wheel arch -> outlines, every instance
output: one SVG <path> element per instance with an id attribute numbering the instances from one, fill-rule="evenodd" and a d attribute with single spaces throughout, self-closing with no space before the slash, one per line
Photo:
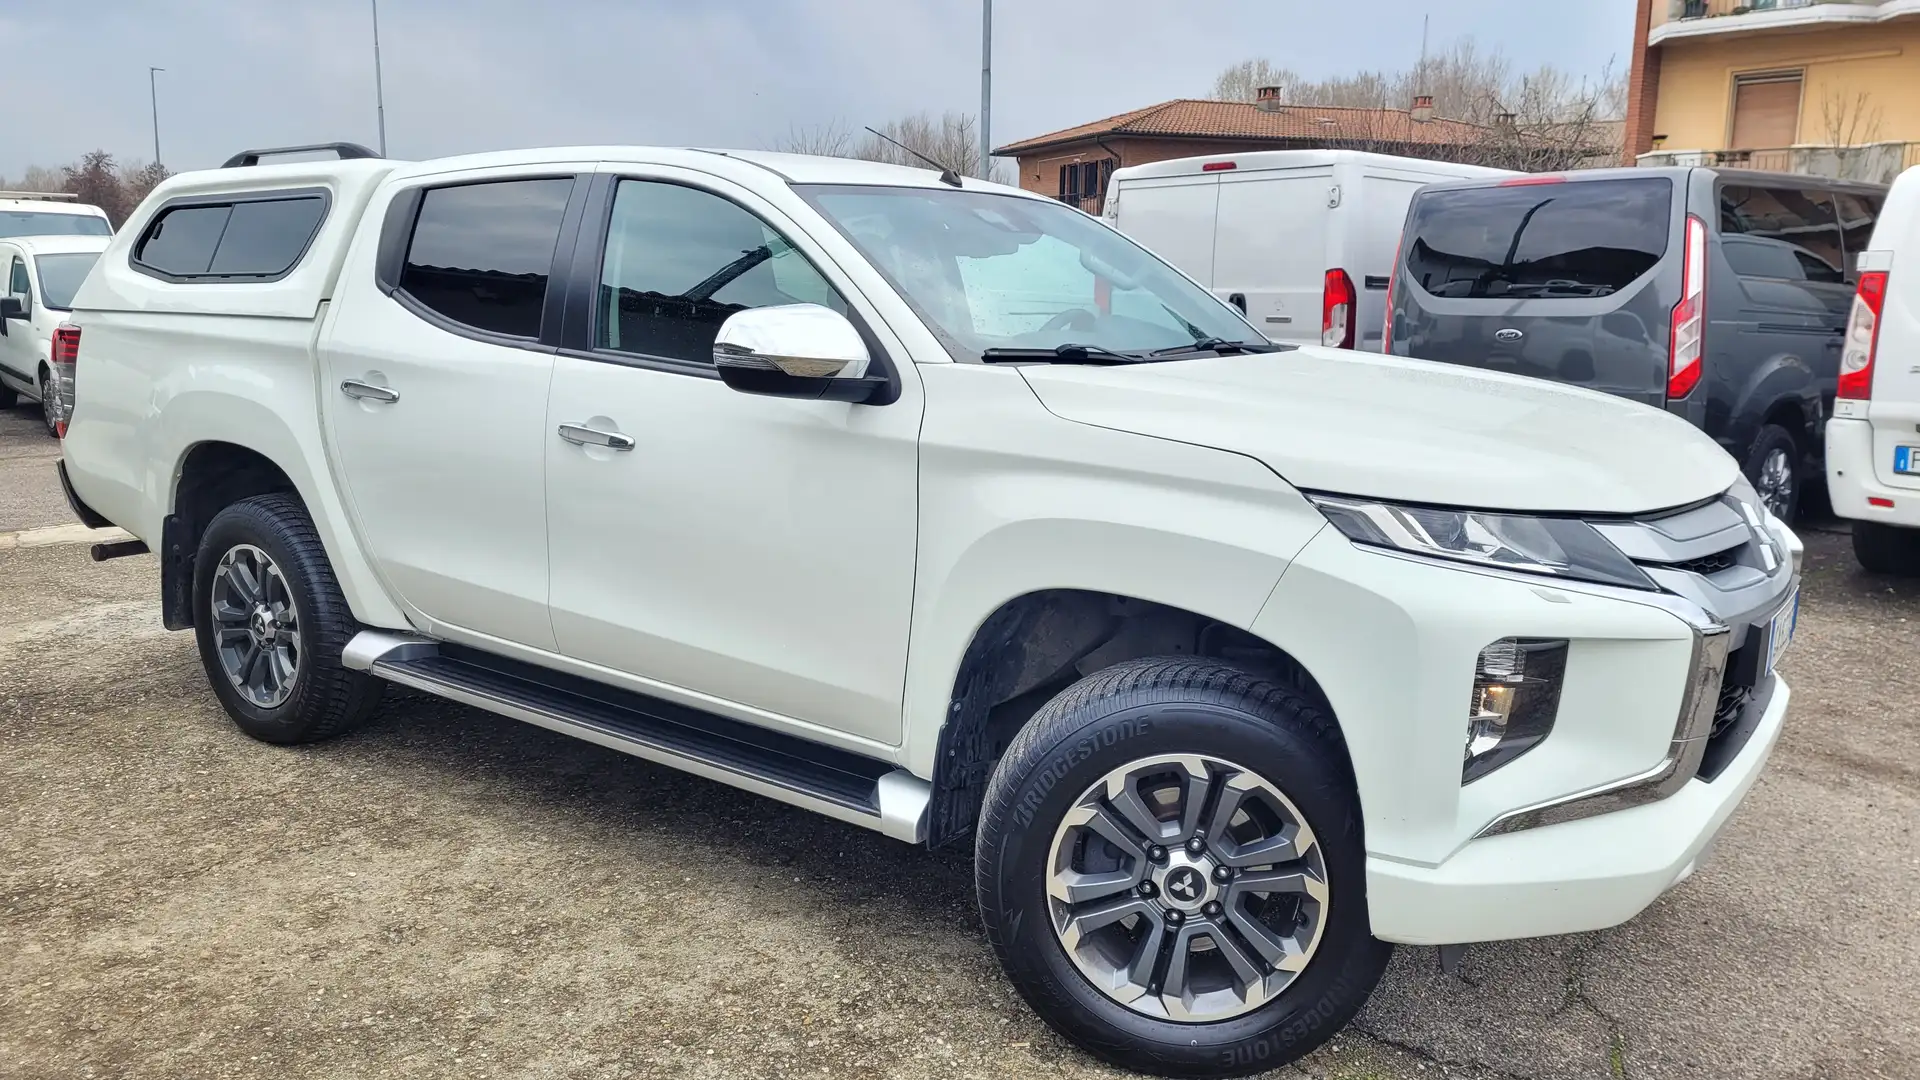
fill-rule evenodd
<path id="1" fill-rule="evenodd" d="M 1339 725 L 1326 693 L 1307 667 L 1283 649 L 1234 624 L 1179 606 L 1120 594 L 1070 588 L 1034 589 L 1004 601 L 978 624 L 953 675 L 947 712 L 938 734 L 932 777 L 933 794 L 928 819 L 928 844 L 938 847 L 971 834 L 991 773 L 1011 741 L 1045 702 L 1079 679 L 1121 663 L 1152 656 L 1189 655 L 1219 659 L 1264 674 L 1308 696 Z"/>

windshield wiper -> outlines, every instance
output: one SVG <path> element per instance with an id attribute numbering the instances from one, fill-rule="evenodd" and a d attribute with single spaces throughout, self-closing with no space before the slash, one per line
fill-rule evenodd
<path id="1" fill-rule="evenodd" d="M 1210 351 L 1220 354 L 1243 353 L 1262 353 L 1278 351 L 1286 347 L 1276 344 L 1233 341 L 1218 337 L 1204 337 L 1190 343 L 1150 351 L 1146 355 L 1152 357 L 1165 356 L 1185 352 Z"/>
<path id="2" fill-rule="evenodd" d="M 980 357 L 984 363 L 1008 363 L 1037 361 L 1095 365 L 1114 365 L 1144 362 L 1144 356 L 1121 352 L 1092 345 L 1068 343 L 1049 348 L 998 347 L 983 350 Z"/>

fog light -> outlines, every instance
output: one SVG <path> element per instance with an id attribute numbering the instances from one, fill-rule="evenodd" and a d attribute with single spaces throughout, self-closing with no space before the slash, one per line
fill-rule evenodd
<path id="1" fill-rule="evenodd" d="M 1546 737 L 1555 721 L 1569 642 L 1563 639 L 1503 638 L 1480 651 L 1475 673 L 1461 783 L 1471 782 L 1517 758 Z"/>

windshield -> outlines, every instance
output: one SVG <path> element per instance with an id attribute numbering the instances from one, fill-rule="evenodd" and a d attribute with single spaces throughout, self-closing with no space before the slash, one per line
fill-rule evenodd
<path id="1" fill-rule="evenodd" d="M 1112 229 L 1065 205 L 1014 196 L 958 190 L 887 187 L 799 186 L 799 191 L 874 263 L 959 360 L 978 360 L 987 349 L 1050 349 L 1067 344 L 1138 354 L 1220 340 L 1266 349 L 1272 347 L 1233 310 Z"/>
<path id="2" fill-rule="evenodd" d="M 86 235 L 107 236 L 112 234 L 107 219 L 92 215 L 7 210 L 0 212 L 0 238 L 51 235 Z"/>
<path id="3" fill-rule="evenodd" d="M 43 254 L 36 257 L 42 305 L 50 309 L 70 310 L 77 290 L 99 257 L 98 252 Z"/>
<path id="4" fill-rule="evenodd" d="M 1417 195 L 1408 221 L 1405 273 L 1422 288 L 1438 297 L 1576 298 L 1608 295 L 1627 286 L 1662 260 L 1668 245 L 1673 184 L 1662 177 L 1432 190 Z"/>

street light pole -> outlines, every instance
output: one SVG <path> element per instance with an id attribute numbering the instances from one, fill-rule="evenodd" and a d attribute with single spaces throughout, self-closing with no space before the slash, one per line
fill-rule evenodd
<path id="1" fill-rule="evenodd" d="M 983 32 L 981 98 L 979 122 L 980 134 L 980 168 L 983 178 L 991 173 L 990 159 L 991 141 L 990 131 L 992 19 L 992 0 L 983 0 Z"/>
<path id="2" fill-rule="evenodd" d="M 154 156 L 153 161 L 157 166 L 161 161 L 161 154 L 157 112 L 157 87 L 155 77 L 156 73 L 167 70 L 163 68 L 150 66 L 149 70 L 150 78 L 150 100 L 152 111 L 152 117 L 154 148 Z"/>
<path id="3" fill-rule="evenodd" d="M 378 0 L 371 0 L 373 24 L 373 47 L 376 83 L 376 100 L 377 108 L 379 153 L 384 158 L 387 154 L 387 147 L 384 116 L 384 99 L 379 40 L 378 17 Z"/>

